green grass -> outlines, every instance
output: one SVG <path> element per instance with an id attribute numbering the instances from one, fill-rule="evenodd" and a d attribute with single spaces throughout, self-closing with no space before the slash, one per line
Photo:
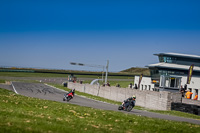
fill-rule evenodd
<path id="1" fill-rule="evenodd" d="M 136 75 L 140 75 L 141 74 L 149 76 L 150 74 L 150 70 L 147 68 L 142 68 L 134 67 L 127 69 L 120 72 L 133 73 Z"/>
<path id="2" fill-rule="evenodd" d="M 102 76 L 92 75 L 73 75 L 79 78 L 86 78 L 84 77 L 89 78 L 98 79 L 102 79 Z M 134 75 L 133 77 L 127 76 L 109 76 L 108 74 L 108 80 L 111 79 L 134 79 Z M 105 76 L 104 74 L 104 78 L 105 80 Z"/>
<path id="3" fill-rule="evenodd" d="M 134 82 L 132 81 L 133 82 L 129 81 L 107 81 L 109 82 L 111 86 L 117 86 L 115 85 L 120 84 L 120 87 L 123 88 L 127 88 L 131 82 L 133 86 Z M 92 81 L 93 80 L 85 80 L 83 83 L 85 84 L 86 83 L 90 84 Z M 102 85 L 105 83 L 100 81 L 99 84 Z"/>
<path id="4" fill-rule="evenodd" d="M 182 122 L 178 122 L 156 119 L 126 114 L 119 112 L 101 110 L 69 104 L 70 103 L 62 103 L 45 100 L 27 97 L 19 95 L 4 89 L 0 89 L 0 132 L 19 133 L 33 132 L 50 133 L 64 133 L 68 132 L 79 133 L 109 133 L 113 132 L 120 133 L 132 133 L 130 132 L 139 133 L 153 133 L 158 132 L 158 133 L 181 132 L 186 132 L 195 133 L 200 131 L 200 125 L 198 125 Z"/>
<path id="5" fill-rule="evenodd" d="M 67 79 L 67 75 L 63 74 L 58 74 L 44 73 L 33 73 L 19 72 L 0 72 L 0 76 L 13 77 L 66 77 Z"/>
<path id="6" fill-rule="evenodd" d="M 68 74 L 64 74 L 48 73 L 34 73 L 18 72 L 0 72 L 0 76 L 11 77 L 45 77 L 49 78 L 54 77 L 62 77 L 66 78 L 67 81 Z M 111 86 L 116 86 L 117 83 L 119 83 L 121 87 L 126 88 L 131 82 L 133 85 L 134 77 L 118 76 L 108 76 L 109 78 L 108 80 Z M 99 79 L 97 78 L 101 79 L 101 76 L 89 75 L 74 75 L 78 78 L 86 78 Z M 128 81 L 109 81 L 109 79 L 132 79 L 132 82 Z M 85 80 L 82 82 L 87 83 L 91 83 L 92 80 Z M 102 84 L 105 82 L 100 82 L 100 84 Z M 20 81 L 22 81 L 21 79 Z M 24 79 L 23 81 L 25 81 Z"/>
<path id="7" fill-rule="evenodd" d="M 132 83 L 132 85 L 134 85 L 134 81 L 130 82 L 132 81 L 109 81 L 110 85 L 112 86 L 116 86 L 116 84 L 119 84 L 121 88 L 127 88 L 130 83 Z"/>
<path id="8" fill-rule="evenodd" d="M 5 80 L 1 80 L 0 78 L 0 83 L 5 83 Z"/>
<path id="9" fill-rule="evenodd" d="M 62 73 L 64 74 L 49 73 L 36 73 L 20 72 L 0 72 L 0 76 L 16 77 L 66 77 L 66 78 L 71 74 L 66 74 Z M 91 78 L 98 79 L 99 77 L 99 79 L 103 78 L 101 76 L 93 75 L 80 75 L 76 74 L 78 75 L 73 75 L 79 78 Z M 112 79 L 114 78 L 117 79 L 128 79 L 133 78 L 135 77 L 121 76 L 107 76 Z M 90 74 L 89 71 L 88 74 Z"/>
<path id="10" fill-rule="evenodd" d="M 48 73 L 36 73 L 20 72 L 0 72 L 0 76 L 13 77 L 66 77 L 66 80 L 69 74 L 64 74 Z M 99 77 L 99 79 L 103 78 L 101 76 L 93 75 L 80 75 L 76 74 L 78 75 L 73 75 L 76 76 L 78 78 L 89 78 L 98 79 Z M 107 76 L 111 79 L 134 79 L 134 77 L 124 76 Z M 89 71 L 88 74 L 90 74 Z"/>

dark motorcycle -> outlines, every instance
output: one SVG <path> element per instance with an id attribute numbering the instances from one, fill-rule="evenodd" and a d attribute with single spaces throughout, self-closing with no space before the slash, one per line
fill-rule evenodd
<path id="1" fill-rule="evenodd" d="M 69 102 L 74 96 L 74 95 L 71 91 L 70 93 L 64 94 L 63 102 L 64 101 L 65 101 Z"/>
<path id="2" fill-rule="evenodd" d="M 125 106 L 125 102 L 121 102 L 123 103 L 118 107 L 118 110 L 123 110 L 129 112 L 133 109 L 134 105 L 134 103 L 132 102 L 128 102 L 129 105 L 126 107 Z"/>

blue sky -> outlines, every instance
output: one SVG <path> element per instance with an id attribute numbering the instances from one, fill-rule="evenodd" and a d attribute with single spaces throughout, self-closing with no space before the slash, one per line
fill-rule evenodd
<path id="1" fill-rule="evenodd" d="M 51 0 L 1 0 L 0 3 L 0 65 L 5 66 L 33 67 L 40 68 L 49 68 L 73 70 L 83 70 L 100 71 L 103 69 L 97 68 L 74 66 L 70 65 L 70 62 L 74 62 L 98 65 L 106 65 L 106 61 L 109 60 L 109 71 L 115 72 L 134 67 L 144 67 L 149 64 L 158 62 L 158 58 L 152 54 L 164 52 L 173 52 L 178 53 L 200 55 L 200 0 L 122 0 L 86 0 L 82 1 L 75 0 L 71 1 L 63 0 L 59 0 L 55 1 Z"/>

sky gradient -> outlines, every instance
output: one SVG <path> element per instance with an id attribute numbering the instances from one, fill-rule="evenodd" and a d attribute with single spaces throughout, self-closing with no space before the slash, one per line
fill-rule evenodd
<path id="1" fill-rule="evenodd" d="M 109 60 L 109 71 L 116 72 L 133 67 L 144 67 L 149 64 L 158 63 L 158 58 L 152 54 L 164 52 L 173 52 L 178 53 L 200 55 L 200 1 L 196 0 L 162 0 L 164 1 L 156 0 L 98 0 L 94 1 L 90 0 L 81 1 L 75 0 L 71 1 L 63 0 L 59 0 L 55 1 L 51 0 L 23 0 L 16 1 L 14 0 L 0 0 L 0 44 L 1 48 L 0 55 L 0 66 L 10 66 L 27 67 L 46 68 L 76 70 L 83 70 L 100 71 L 103 69 L 97 68 L 74 66 L 70 65 L 70 62 L 75 62 L 87 64 L 102 65 L 106 65 L 106 61 Z"/>

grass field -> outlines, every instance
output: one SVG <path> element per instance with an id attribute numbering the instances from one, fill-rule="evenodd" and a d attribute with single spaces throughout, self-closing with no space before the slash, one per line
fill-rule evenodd
<path id="1" fill-rule="evenodd" d="M 156 119 L 133 115 L 126 114 L 119 112 L 101 110 L 69 104 L 70 103 L 62 103 L 44 100 L 17 95 L 11 91 L 0 89 L 0 132 L 11 133 L 31 132 L 52 133 L 72 132 L 75 133 L 109 133 L 113 132 L 120 133 L 156 133 L 183 132 L 196 133 L 200 131 L 200 125 L 191 124 L 182 122 L 178 122 L 163 120 Z"/>
<path id="2" fill-rule="evenodd" d="M 5 83 L 5 80 L 0 80 L 0 83 Z"/>
<path id="3" fill-rule="evenodd" d="M 65 77 L 67 78 L 69 74 L 65 74 L 49 73 L 36 73 L 20 72 L 0 72 L 0 76 L 11 77 Z M 79 78 L 91 78 L 96 79 L 100 78 L 100 79 L 103 77 L 96 75 L 80 75 L 76 74 L 78 75 L 73 75 Z M 130 77 L 131 76 L 107 76 L 111 79 L 134 79 L 134 76 Z"/>
<path id="4" fill-rule="evenodd" d="M 110 85 L 113 86 L 117 86 L 115 85 L 119 84 L 121 88 L 127 88 L 130 83 L 132 83 L 132 85 L 134 85 L 134 81 L 109 81 Z M 91 83 L 92 80 L 85 80 L 84 83 L 89 83 L 87 84 Z M 100 81 L 99 84 L 102 85 L 105 83 Z"/>
<path id="5" fill-rule="evenodd" d="M 64 74 L 48 73 L 34 73 L 18 72 L 0 72 L 0 76 L 5 77 L 38 77 L 57 78 L 55 77 L 66 78 L 67 80 L 68 74 Z M 132 83 L 134 83 L 134 79 L 133 77 L 119 76 L 109 76 L 109 78 L 108 80 L 111 85 L 112 86 L 116 86 L 117 83 L 119 83 L 121 87 L 127 88 L 130 83 L 134 84 Z M 94 79 L 96 79 L 100 78 L 101 80 L 101 77 L 93 75 L 74 75 L 78 78 L 91 78 L 91 80 L 85 80 L 84 83 L 92 83 L 90 82 Z M 132 81 L 109 81 L 109 79 L 128 79 L 130 80 L 131 78 Z M 103 84 L 101 81 L 100 84 Z"/>
<path id="6" fill-rule="evenodd" d="M 64 74 L 58 74 L 44 73 L 33 73 L 19 72 L 0 72 L 0 76 L 11 77 L 68 77 Z"/>

